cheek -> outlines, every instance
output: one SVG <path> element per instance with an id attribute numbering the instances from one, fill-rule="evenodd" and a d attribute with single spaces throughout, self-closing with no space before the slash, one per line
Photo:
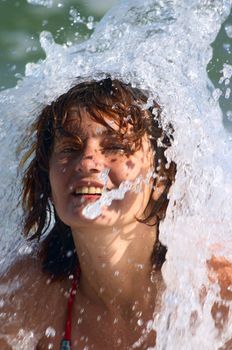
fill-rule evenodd
<path id="1" fill-rule="evenodd" d="M 54 196 L 54 194 L 58 194 L 64 190 L 66 174 L 67 174 L 66 168 L 61 167 L 63 166 L 58 165 L 56 166 L 52 165 L 50 166 L 49 175 L 49 179 L 51 190 L 51 195 Z"/>
<path id="2" fill-rule="evenodd" d="M 115 161 L 116 162 L 111 162 L 109 165 L 112 180 L 119 185 L 123 181 L 127 180 L 134 181 L 139 177 L 142 176 L 144 179 L 148 173 L 151 169 L 151 165 L 147 163 L 145 159 L 141 156 L 139 157 L 135 157 L 128 159 L 128 158 Z"/>

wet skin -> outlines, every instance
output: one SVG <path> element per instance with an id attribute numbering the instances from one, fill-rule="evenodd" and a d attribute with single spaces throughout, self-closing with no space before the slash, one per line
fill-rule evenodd
<path id="1" fill-rule="evenodd" d="M 50 161 L 50 169 L 49 176 L 52 192 L 52 200 L 58 215 L 64 223 L 71 227 L 81 267 L 82 273 L 78 294 L 78 302 L 75 306 L 77 315 L 80 306 L 86 310 L 85 315 L 73 316 L 83 320 L 78 328 L 90 341 L 97 348 L 117 348 L 126 349 L 141 336 L 142 328 L 138 326 L 138 314 L 142 311 L 142 318 L 145 323 L 151 319 L 157 302 L 157 286 L 153 285 L 150 280 L 151 266 L 150 259 L 156 237 L 156 231 L 154 227 L 149 227 L 139 222 L 136 218 L 141 218 L 150 198 L 154 179 L 150 178 L 146 182 L 147 174 L 153 170 L 154 153 L 147 135 L 142 138 L 141 147 L 133 152 L 128 151 L 128 144 L 114 133 L 118 129 L 117 125 L 110 120 L 108 121 L 114 129 L 110 134 L 108 129 L 95 121 L 87 114 L 82 117 L 81 124 L 77 126 L 77 119 L 75 113 L 75 106 L 69 113 L 68 129 L 81 139 L 81 147 L 74 138 L 58 135 L 55 141 L 53 152 Z M 141 178 L 140 190 L 136 191 L 134 187 L 120 200 L 113 200 L 110 206 L 104 206 L 100 216 L 92 220 L 85 217 L 82 209 L 93 199 L 88 196 L 75 194 L 75 190 L 84 182 L 104 184 L 99 176 L 104 169 L 109 169 L 106 185 L 107 191 L 118 189 L 121 183 L 128 181 L 135 183 L 137 179 Z M 150 345 L 154 344 L 154 330 L 143 340 L 142 350 L 148 340 Z M 104 343 L 109 335 L 115 334 L 109 343 Z M 100 332 L 106 336 L 99 337 Z M 101 321 L 96 323 L 98 317 Z M 133 151 L 134 145 L 130 145 Z M 115 319 L 119 320 L 114 324 Z"/>
<path id="2" fill-rule="evenodd" d="M 62 221 L 71 227 L 82 270 L 82 274 L 73 310 L 72 337 L 73 349 L 84 350 L 86 346 L 96 350 L 128 350 L 139 340 L 136 349 L 144 350 L 155 345 L 155 330 L 146 331 L 146 325 L 160 310 L 161 297 L 165 287 L 160 270 L 151 278 L 151 264 L 150 257 L 156 238 L 156 228 L 137 222 L 136 217 L 142 216 L 150 197 L 153 181 L 142 182 L 140 192 L 129 191 L 122 200 L 114 200 L 110 206 L 103 207 L 101 215 L 93 220 L 86 218 L 83 213 L 83 209 L 90 201 L 95 201 L 95 197 L 78 196 L 73 193 L 82 181 L 103 183 L 99 175 L 106 167 L 109 171 L 106 187 L 110 190 L 117 188 L 125 180 L 133 181 L 140 176 L 145 179 L 147 174 L 153 167 L 154 154 L 148 137 L 144 135 L 141 148 L 133 153 L 127 152 L 127 148 L 123 142 L 115 137 L 114 133 L 109 135 L 101 124 L 94 122 L 87 114 L 77 131 L 75 106 L 70 112 L 69 129 L 76 132 L 82 141 L 83 148 L 72 138 L 57 135 L 50 161 L 50 170 L 49 175 L 52 192 L 51 199 L 58 214 Z M 53 281 L 41 272 L 41 260 L 35 255 L 22 258 L 2 274 L 1 283 L 9 288 L 4 295 L 4 288 L 0 288 L 2 298 L 6 304 L 1 308 L 0 327 L 0 350 L 8 350 L 14 348 L 6 344 L 19 344 L 21 331 L 34 332 L 35 340 L 33 349 L 42 350 L 51 348 L 58 349 L 63 335 L 67 310 L 67 296 L 72 282 L 68 279 Z M 218 274 L 222 289 L 232 282 L 231 263 L 226 264 L 215 259 L 210 265 Z M 227 310 L 223 310 L 215 303 L 216 311 L 212 309 L 212 315 L 216 318 L 218 311 L 222 312 L 222 318 L 226 323 Z M 158 182 L 152 197 L 156 200 L 162 192 L 162 186 Z M 46 330 L 49 326 L 55 329 L 55 336 L 46 336 Z M 228 341 L 223 350 L 229 350 L 232 342 Z M 229 299 L 225 292 L 222 297 Z M 28 349 L 32 350 L 32 346 L 28 344 Z"/>
<path id="3" fill-rule="evenodd" d="M 75 107 L 73 107 L 73 111 L 70 117 L 69 128 L 76 131 L 76 135 L 81 138 L 82 143 L 81 147 L 73 138 L 62 136 L 57 136 L 50 161 L 50 170 L 49 175 L 52 192 L 52 199 L 57 212 L 62 221 L 74 229 L 88 227 L 90 230 L 94 223 L 95 228 L 100 226 L 105 227 L 114 225 L 119 226 L 125 225 L 134 222 L 136 217 L 141 216 L 149 199 L 152 187 L 153 179 L 150 179 L 149 184 L 142 183 L 141 190 L 137 193 L 131 191 L 124 196 L 123 200 L 114 200 L 110 206 L 103 208 L 102 214 L 93 221 L 86 218 L 83 214 L 83 209 L 91 199 L 83 195 L 74 195 L 74 191 L 82 181 L 104 184 L 103 180 L 98 177 L 105 168 L 109 170 L 108 178 L 106 186 L 108 190 L 117 189 L 121 183 L 128 180 L 134 182 L 140 176 L 144 180 L 153 167 L 153 161 L 154 157 L 149 138 L 144 136 L 141 149 L 131 154 L 127 152 L 128 145 L 100 124 L 94 121 L 87 115 L 82 119 L 80 127 L 74 126 L 77 122 L 75 116 Z M 117 129 L 116 123 L 113 127 Z M 96 196 L 96 200 L 100 197 Z"/>
<path id="4" fill-rule="evenodd" d="M 159 272 L 154 283 L 150 279 L 151 267 L 150 257 L 156 237 L 155 227 L 149 227 L 137 221 L 136 217 L 140 217 L 147 205 L 152 190 L 153 180 L 141 183 L 141 191 L 129 191 L 122 200 L 114 200 L 110 206 L 104 207 L 100 216 L 93 220 L 87 219 L 83 214 L 83 207 L 90 201 L 87 196 L 77 197 L 73 192 L 81 181 L 100 182 L 99 175 L 104 168 L 109 169 L 107 184 L 108 190 L 118 188 L 121 182 L 128 180 L 134 182 L 139 175 L 143 180 L 153 166 L 153 151 L 146 134 L 143 139 L 141 148 L 134 152 L 127 152 L 127 147 L 113 135 L 105 135 L 106 129 L 86 115 L 78 129 L 83 145 L 83 149 L 70 137 L 57 137 L 51 154 L 49 175 L 52 192 L 51 198 L 56 211 L 62 221 L 71 227 L 81 267 L 82 272 L 73 312 L 72 335 L 73 346 L 81 350 L 87 346 L 95 350 L 129 349 L 135 341 L 142 339 L 138 349 L 145 349 L 155 344 L 155 331 L 151 330 L 141 338 L 146 323 L 153 318 L 154 309 L 158 310 L 163 283 Z M 21 267 L 17 265 L 15 273 L 27 292 L 23 296 L 25 307 L 18 310 L 22 328 L 36 330 L 37 350 L 48 349 L 50 343 L 53 347 L 58 350 L 64 328 L 67 308 L 67 293 L 70 287 L 70 280 L 49 283 L 46 276 L 41 275 L 39 260 L 33 262 L 21 262 Z M 52 339 L 45 335 L 47 326 L 54 328 L 56 333 Z M 69 126 L 72 130 L 76 128 L 75 109 L 72 116 Z M 32 284 L 29 275 L 34 277 Z M 10 305 L 15 309 L 16 305 Z"/>

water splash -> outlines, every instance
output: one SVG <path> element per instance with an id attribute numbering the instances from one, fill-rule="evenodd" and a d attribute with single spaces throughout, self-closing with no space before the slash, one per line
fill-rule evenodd
<path id="1" fill-rule="evenodd" d="M 37 5 L 44 6 L 50 8 L 53 6 L 53 0 L 27 0 L 28 3 L 32 5 Z"/>
<path id="2" fill-rule="evenodd" d="M 175 161 L 178 168 L 175 183 L 170 192 L 170 202 L 165 220 L 161 226 L 161 239 L 168 247 L 168 258 L 163 269 L 167 289 L 164 295 L 162 313 L 154 318 L 154 326 L 157 331 L 157 349 L 177 349 L 192 350 L 198 348 L 206 350 L 216 350 L 230 337 L 231 317 L 219 340 L 211 314 L 212 303 L 219 298 L 217 286 L 209 285 L 207 276 L 206 261 L 212 253 L 212 247 L 219 247 L 213 253 L 232 258 L 232 244 L 231 240 L 232 222 L 231 205 L 232 183 L 232 154 L 231 139 L 222 126 L 222 115 L 216 99 L 212 97 L 213 88 L 207 76 L 206 66 L 212 55 L 210 44 L 215 38 L 223 20 L 228 16 L 232 4 L 232 0 L 187 0 L 181 1 L 127 0 L 112 8 L 99 24 L 89 40 L 79 45 L 70 47 L 57 45 L 48 33 L 41 33 L 41 44 L 46 54 L 46 59 L 36 64 L 27 64 L 25 76 L 15 88 L 1 93 L 0 98 L 2 112 L 0 120 L 1 149 L 5 151 L 1 155 L 1 161 L 4 166 L 2 170 L 0 188 L 2 218 L 9 218 L 2 228 L 1 238 L 3 247 L 9 247 L 19 227 L 21 213 L 19 209 L 12 212 L 12 206 L 8 203 L 17 203 L 20 180 L 17 176 L 18 159 L 13 152 L 12 146 L 17 144 L 29 123 L 33 121 L 41 107 L 54 99 L 76 82 L 91 78 L 101 79 L 108 74 L 150 91 L 151 97 L 156 99 L 163 107 L 162 122 L 165 128 L 170 121 L 175 129 L 173 147 L 167 151 L 167 158 Z M 199 290 L 204 284 L 209 290 L 204 303 L 200 303 Z M 231 77 L 227 68 L 223 75 L 224 82 Z"/>
<path id="3" fill-rule="evenodd" d="M 105 206 L 110 206 L 113 200 L 122 200 L 127 192 L 131 190 L 132 186 L 132 182 L 130 181 L 123 181 L 120 185 L 118 189 L 113 189 L 109 191 L 103 191 L 103 192 L 99 200 L 98 200 L 92 204 L 87 205 L 83 210 L 83 213 L 85 217 L 90 219 L 94 219 L 101 215 L 102 209 Z"/>
<path id="4" fill-rule="evenodd" d="M 225 30 L 227 35 L 231 40 L 232 36 L 232 26 L 231 25 L 227 25 L 226 27 L 225 25 Z"/>

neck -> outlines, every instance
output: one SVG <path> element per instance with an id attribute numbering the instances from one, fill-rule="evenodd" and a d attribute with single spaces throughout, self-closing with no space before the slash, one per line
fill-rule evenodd
<path id="1" fill-rule="evenodd" d="M 95 303 L 102 304 L 109 310 L 120 307 L 124 310 L 132 310 L 135 304 L 143 305 L 150 302 L 149 298 L 153 294 L 155 286 L 151 281 L 151 273 L 152 269 L 151 256 L 156 238 L 156 228 L 147 226 L 136 222 L 120 229 L 116 227 L 112 228 L 100 228 L 93 231 L 83 229 L 73 230 L 73 236 L 82 272 L 80 283 L 80 292 Z"/>

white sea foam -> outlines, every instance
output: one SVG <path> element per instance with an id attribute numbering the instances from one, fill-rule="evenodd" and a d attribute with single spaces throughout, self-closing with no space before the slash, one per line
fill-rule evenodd
<path id="1" fill-rule="evenodd" d="M 53 3 L 53 0 L 27 0 L 28 3 L 32 5 L 38 5 L 48 7 L 48 8 L 52 7 Z"/>
<path id="2" fill-rule="evenodd" d="M 206 66 L 212 55 L 210 44 L 215 38 L 222 22 L 228 16 L 232 0 L 166 0 L 123 0 L 106 15 L 96 28 L 94 33 L 88 41 L 70 48 L 56 44 L 50 34 L 46 32 L 41 33 L 41 44 L 46 54 L 46 59 L 36 64 L 27 64 L 25 78 L 13 89 L 2 92 L 0 96 L 1 110 L 0 122 L 1 158 L 2 167 L 0 188 L 1 206 L 0 211 L 4 221 L 1 228 L 2 253 L 9 247 L 18 230 L 21 214 L 20 209 L 12 210 L 18 199 L 18 191 L 20 180 L 17 176 L 18 159 L 14 154 L 15 146 L 28 125 L 33 121 L 40 108 L 64 92 L 75 82 L 94 77 L 100 79 L 108 74 L 151 91 L 151 96 L 157 99 L 163 108 L 163 126 L 171 122 L 175 130 L 173 147 L 167 151 L 167 157 L 175 161 L 178 169 L 175 183 L 170 192 L 170 203 L 165 220 L 161 226 L 161 239 L 168 247 L 168 258 L 163 270 L 167 288 L 163 302 L 163 312 L 154 319 L 154 326 L 157 331 L 157 349 L 193 350 L 197 349 L 216 350 L 232 335 L 227 327 L 219 340 L 217 336 L 211 314 L 211 307 L 218 293 L 218 286 L 211 286 L 204 305 L 199 304 L 199 288 L 203 285 L 208 286 L 206 263 L 212 252 L 212 247 L 221 247 L 213 253 L 232 258 L 232 243 L 231 239 L 232 223 L 231 201 L 232 193 L 232 139 L 223 128 L 221 112 L 217 102 L 212 96 L 213 89 L 206 72 Z M 199 316 L 194 328 L 190 326 L 192 316 L 195 311 Z M 228 80 L 231 76 L 227 69 L 224 73 Z"/>

